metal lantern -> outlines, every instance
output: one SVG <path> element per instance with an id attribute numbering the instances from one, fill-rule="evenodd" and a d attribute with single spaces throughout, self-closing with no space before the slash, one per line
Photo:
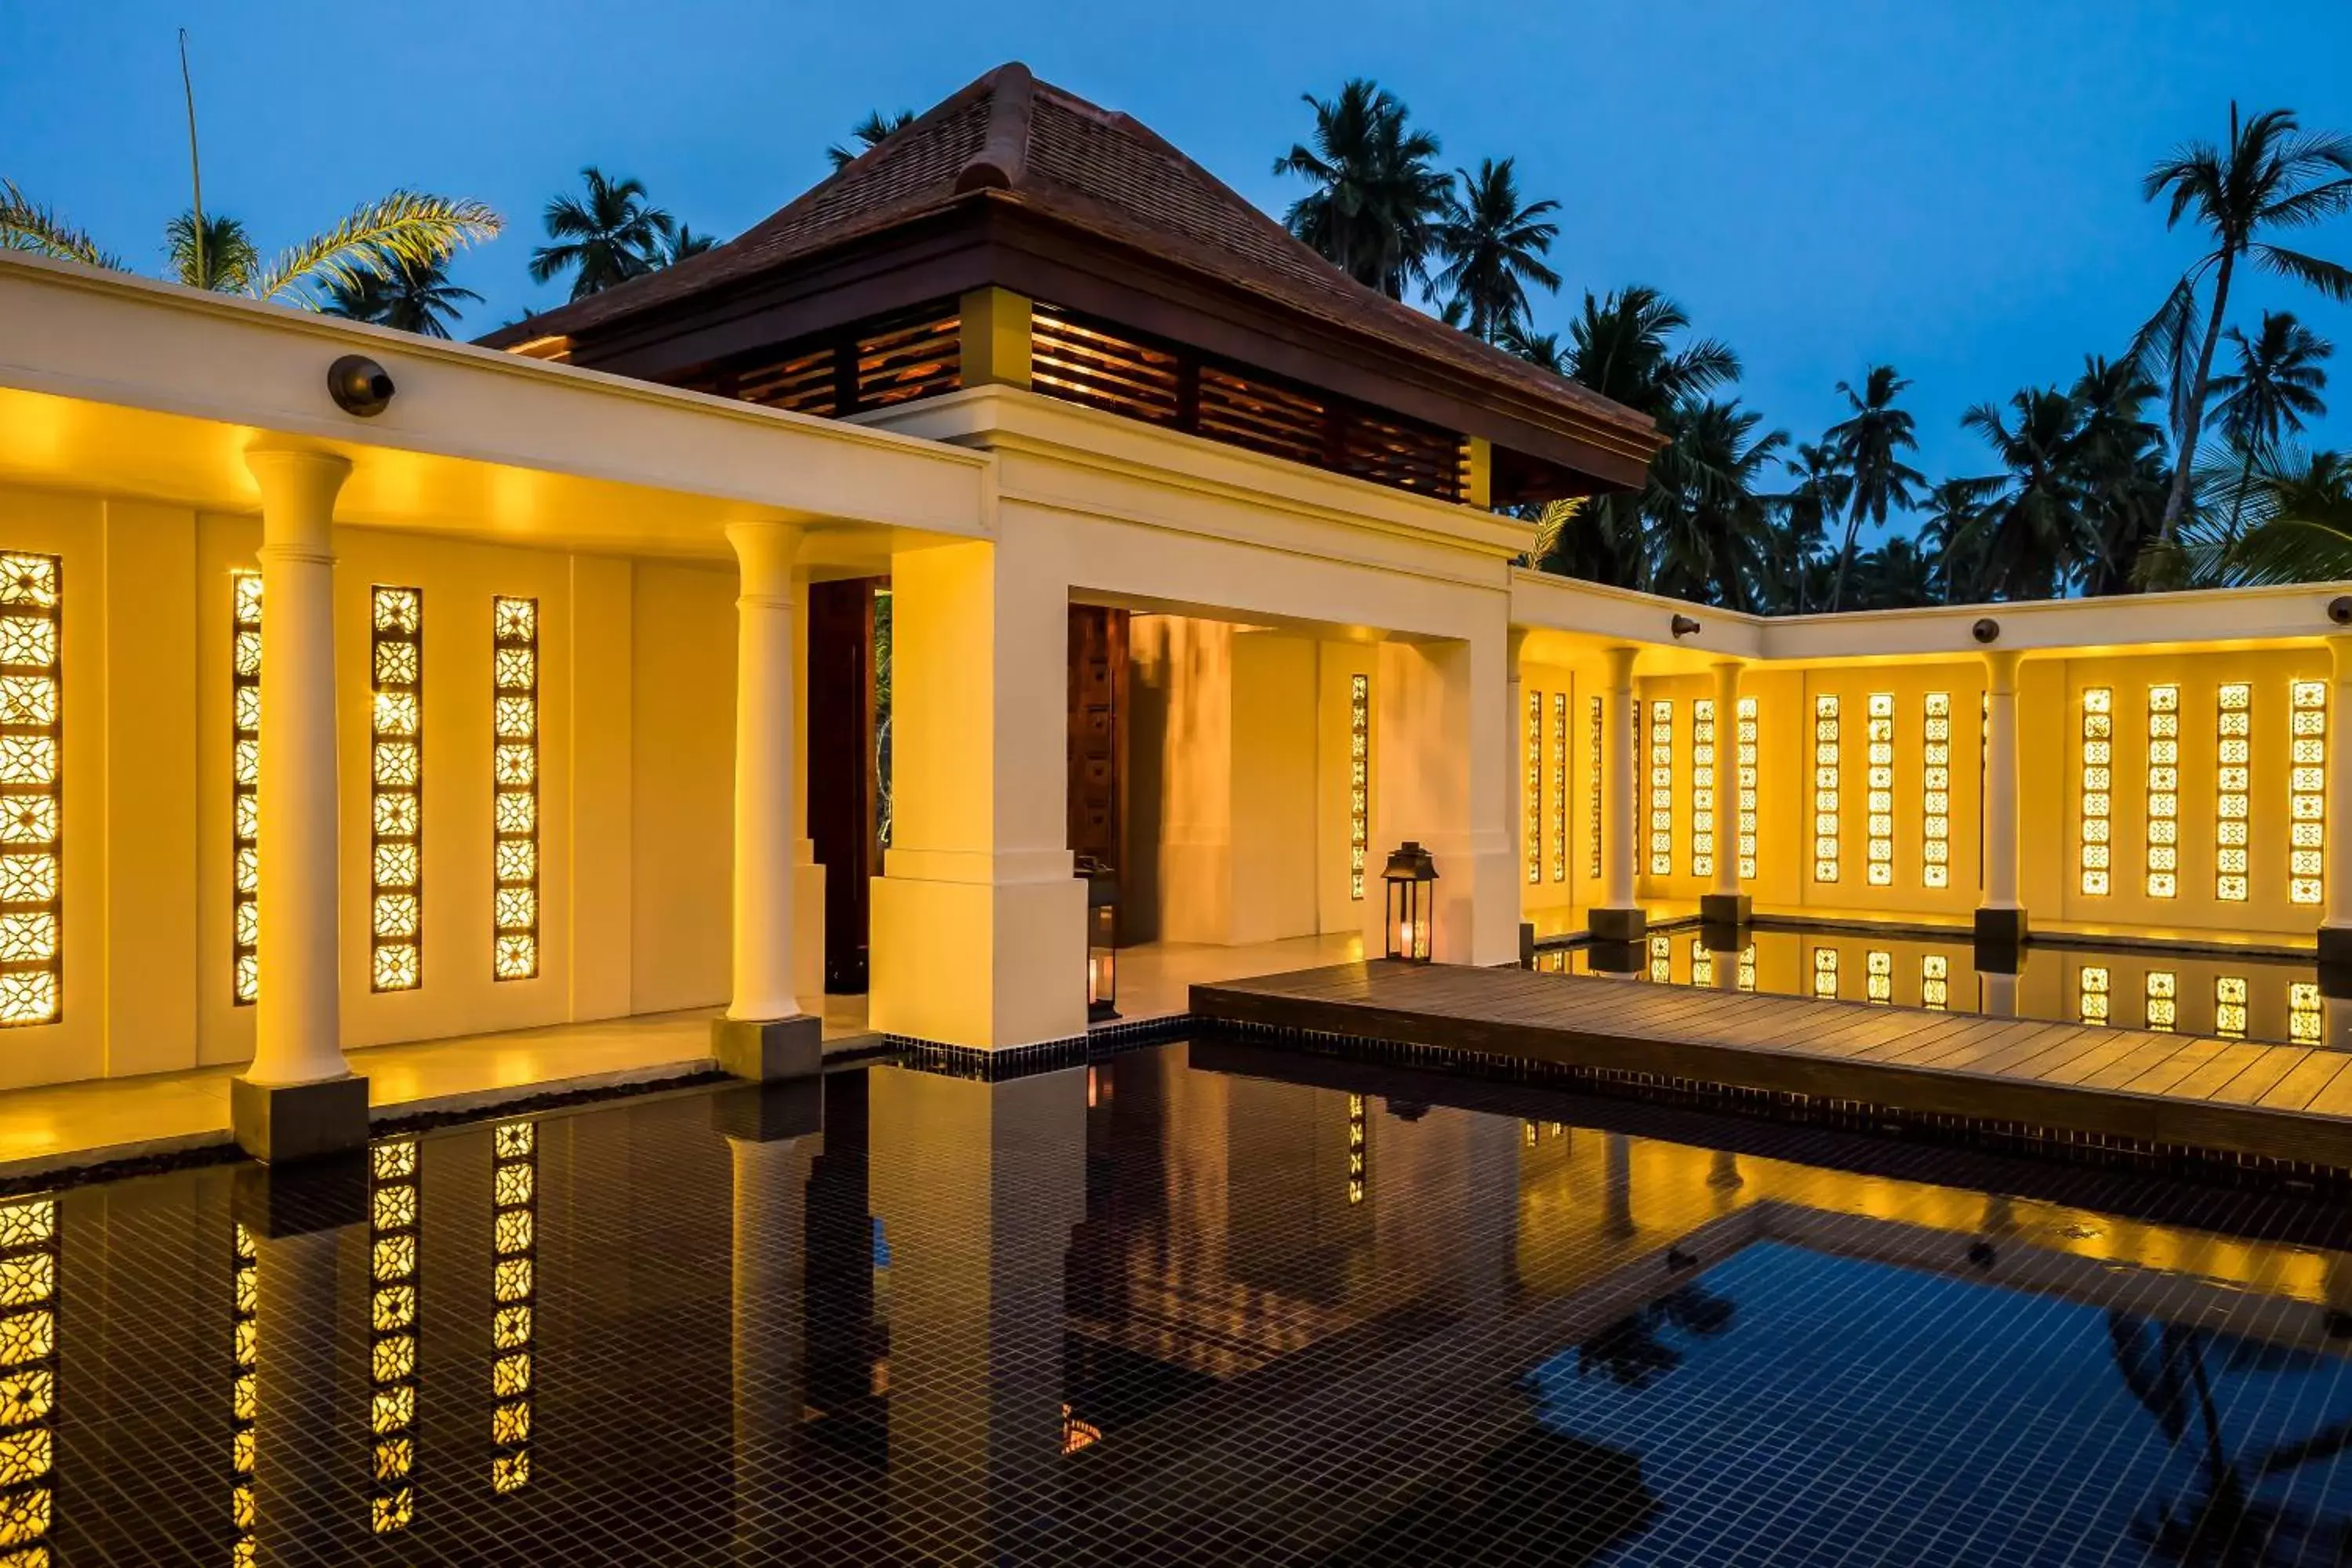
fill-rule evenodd
<path id="1" fill-rule="evenodd" d="M 1109 867 L 1087 856 L 1080 858 L 1077 873 L 1087 884 L 1087 999 L 1089 1023 L 1116 1019 L 1116 942 L 1118 888 L 1116 874 Z"/>
<path id="2" fill-rule="evenodd" d="M 1385 952 L 1387 957 L 1424 963 L 1431 961 L 1434 902 L 1433 884 L 1438 876 L 1432 855 L 1416 841 L 1407 841 L 1391 854 L 1381 876 L 1387 893 Z"/>

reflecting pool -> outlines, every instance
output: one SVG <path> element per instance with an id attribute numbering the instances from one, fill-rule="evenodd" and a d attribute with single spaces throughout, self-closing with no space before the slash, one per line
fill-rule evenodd
<path id="1" fill-rule="evenodd" d="M 293 1178 L 226 1164 L 0 1201 L 0 1563 L 2342 1563 L 2352 1539 L 2352 1215 L 2332 1205 L 1385 1068 L 1207 1037 L 994 1083 L 878 1065 L 794 1089 L 693 1090 L 378 1140 L 363 1167 Z"/>
<path id="2" fill-rule="evenodd" d="M 2352 1010 L 2322 995 L 2312 961 L 2199 948 L 2069 946 L 2037 942 L 2023 950 L 2023 969 L 2013 979 L 1979 977 L 1967 932 L 1931 936 L 1840 930 L 1756 927 L 1748 932 L 1727 972 L 1738 990 L 2166 1031 L 2232 1039 L 2352 1047 Z M 1698 929 L 1690 928 L 1647 937 L 1633 977 L 1654 983 L 1703 986 L 1723 984 L 1725 956 L 1709 951 Z M 1593 973 L 1592 956 L 1584 947 L 1540 949 L 1535 966 L 1552 973 Z"/>

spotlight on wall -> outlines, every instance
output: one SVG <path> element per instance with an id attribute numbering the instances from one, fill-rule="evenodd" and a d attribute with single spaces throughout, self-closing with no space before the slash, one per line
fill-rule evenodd
<path id="1" fill-rule="evenodd" d="M 396 391 L 391 376 L 378 363 L 362 355 L 348 354 L 338 358 L 328 369 L 327 386 L 335 404 L 345 412 L 359 417 L 372 417 L 384 411 Z"/>
<path id="2" fill-rule="evenodd" d="M 2000 622 L 1990 617 L 1983 617 L 1974 621 L 1971 630 L 1974 639 L 1980 643 L 1989 644 L 1997 640 L 2000 633 Z"/>
<path id="3" fill-rule="evenodd" d="M 1670 626 L 1672 635 L 1677 638 L 1696 634 L 1702 628 L 1699 621 L 1688 616 L 1677 614 L 1671 618 Z"/>
<path id="4" fill-rule="evenodd" d="M 2331 600 L 2327 606 L 2327 614 L 2331 622 L 2339 625 L 2352 625 L 2352 595 L 2338 595 Z"/>

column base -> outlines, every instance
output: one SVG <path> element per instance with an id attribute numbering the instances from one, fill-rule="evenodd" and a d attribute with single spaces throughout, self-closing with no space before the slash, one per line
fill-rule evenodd
<path id="1" fill-rule="evenodd" d="M 2322 970 L 2337 970 L 2352 972 L 2352 926 L 2321 926 L 2316 932 L 2316 963 Z"/>
<path id="2" fill-rule="evenodd" d="M 1700 916 L 1703 925 L 1713 927 L 1740 927 L 1750 923 L 1752 917 L 1752 898 L 1747 893 L 1732 894 L 1708 893 L 1702 895 L 1700 901 Z"/>
<path id="3" fill-rule="evenodd" d="M 368 1173 L 364 1153 L 353 1149 L 338 1155 L 278 1167 L 247 1163 L 235 1170 L 231 1192 L 231 1213 L 236 1221 L 260 1240 L 276 1240 L 363 1224 L 369 1216 Z"/>
<path id="4" fill-rule="evenodd" d="M 1595 942 L 1621 942 L 1640 941 L 1647 932 L 1646 911 L 1642 907 L 1627 908 L 1594 908 L 1589 911 L 1588 928 Z"/>
<path id="5" fill-rule="evenodd" d="M 712 1096 L 712 1129 L 730 1139 L 757 1143 L 776 1142 L 822 1131 L 824 1084 L 821 1075 L 806 1075 L 772 1083 L 750 1083 L 724 1088 Z"/>
<path id="6" fill-rule="evenodd" d="M 1536 946 L 1536 931 L 1533 922 L 1522 921 L 1518 927 L 1518 966 L 1524 969 L 1534 968 Z"/>
<path id="7" fill-rule="evenodd" d="M 822 1071 L 822 1020 L 814 1016 L 802 1014 L 777 1020 L 746 1020 L 722 1016 L 712 1021 L 712 1054 L 722 1072 L 759 1084 L 814 1076 Z"/>
<path id="8" fill-rule="evenodd" d="M 355 1074 L 340 1078 L 292 1085 L 263 1085 L 240 1077 L 231 1084 L 232 1130 L 236 1142 L 251 1157 L 274 1165 L 362 1150 L 369 1137 L 367 1079 Z"/>
<path id="9" fill-rule="evenodd" d="M 2002 908 L 1980 907 L 1974 911 L 1974 941 L 1980 945 L 2014 947 L 2025 942 L 2028 932 L 2027 911 L 2021 908 Z"/>

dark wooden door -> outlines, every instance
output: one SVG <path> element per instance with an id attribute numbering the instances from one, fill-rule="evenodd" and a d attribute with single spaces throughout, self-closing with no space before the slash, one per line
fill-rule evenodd
<path id="1" fill-rule="evenodd" d="M 876 747 L 875 593 L 887 579 L 866 578 L 811 584 L 807 631 L 808 824 L 815 858 L 826 869 L 824 967 L 826 991 L 836 994 L 862 994 L 867 987 L 870 878 L 880 869 L 876 816 L 878 780 Z"/>
<path id="2" fill-rule="evenodd" d="M 1117 869 L 1121 855 L 1123 769 L 1129 612 L 1076 604 L 1069 610 L 1068 697 L 1068 841 L 1075 857 L 1089 857 Z"/>

